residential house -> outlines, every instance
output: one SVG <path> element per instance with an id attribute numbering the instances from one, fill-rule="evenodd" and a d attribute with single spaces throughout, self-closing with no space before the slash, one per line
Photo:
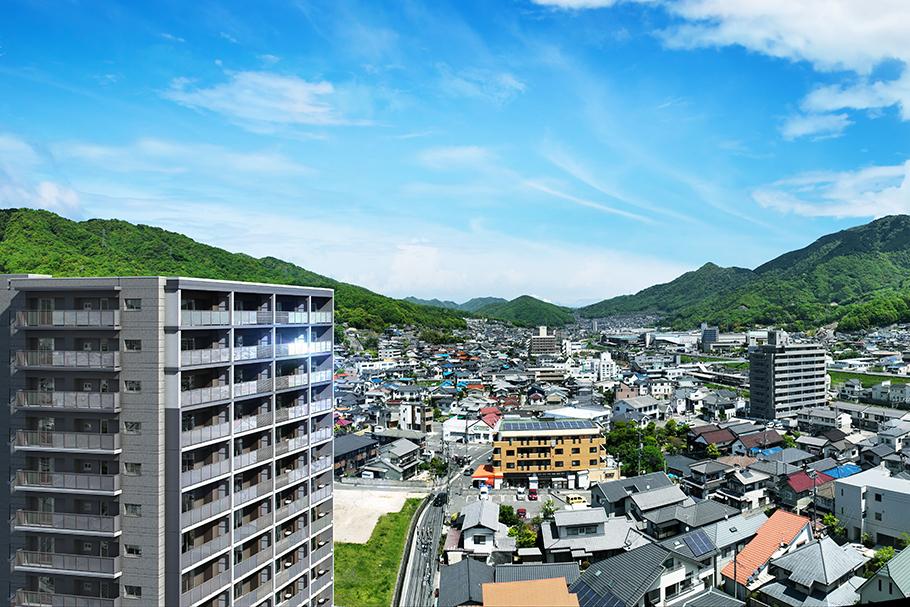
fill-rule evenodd
<path id="1" fill-rule="evenodd" d="M 802 607 L 806 605 L 828 606 L 835 607 L 855 604 L 860 598 L 858 590 L 865 580 L 857 574 L 868 559 L 850 545 L 840 546 L 829 537 L 811 541 L 789 553 L 771 560 L 768 567 L 768 574 L 774 579 L 757 589 L 758 600 L 774 607 Z"/>
<path id="2" fill-rule="evenodd" d="M 902 550 L 882 567 L 870 578 L 866 580 L 857 590 L 862 604 L 890 601 L 901 602 L 901 599 L 910 599 L 910 549 L 906 548 Z"/>
<path id="3" fill-rule="evenodd" d="M 721 454 L 729 453 L 730 448 L 737 438 L 728 428 L 722 428 L 701 433 L 692 441 L 692 449 L 705 454 L 709 445 L 714 445 Z"/>
<path id="4" fill-rule="evenodd" d="M 380 448 L 379 457 L 364 466 L 362 475 L 366 478 L 380 478 L 394 480 L 408 480 L 416 474 L 420 461 L 420 447 L 406 439 L 399 439 Z"/>
<path id="5" fill-rule="evenodd" d="M 695 501 L 690 500 L 650 510 L 641 514 L 646 526 L 645 530 L 648 535 L 656 539 L 663 539 L 670 538 L 739 514 L 739 510 L 710 499 Z"/>
<path id="6" fill-rule="evenodd" d="M 626 517 L 608 517 L 603 508 L 596 507 L 576 510 L 565 509 L 556 511 L 552 521 L 545 521 L 541 526 L 542 545 L 547 562 L 588 561 L 599 560 L 649 541 L 638 532 L 635 522 Z"/>
<path id="7" fill-rule="evenodd" d="M 451 565 L 440 567 L 438 599 L 437 607 L 457 607 L 483 604 L 482 585 L 494 581 L 494 568 L 476 559 L 468 558 Z"/>
<path id="8" fill-rule="evenodd" d="M 675 485 L 671 485 L 635 494 L 631 496 L 631 513 L 639 520 L 643 520 L 646 513 L 665 507 L 683 503 L 691 503 L 691 499 Z"/>
<path id="9" fill-rule="evenodd" d="M 891 471 L 883 467 L 876 467 L 848 477 L 835 480 L 835 513 L 845 528 L 849 539 L 858 543 L 866 534 L 874 543 L 882 545 L 897 545 L 902 533 L 910 531 L 910 480 L 893 477 Z"/>
<path id="10" fill-rule="evenodd" d="M 724 483 L 714 494 L 714 499 L 725 503 L 742 511 L 752 510 L 767 507 L 771 502 L 769 490 L 772 481 L 770 475 L 757 470 L 747 468 L 738 468 L 727 474 Z"/>
<path id="11" fill-rule="evenodd" d="M 661 488 L 674 486 L 671 480 L 664 472 L 655 472 L 634 477 L 601 483 L 592 486 L 591 491 L 592 506 L 596 505 L 604 508 L 608 516 L 624 516 L 632 511 L 631 497 L 637 494 Z"/>
<path id="12" fill-rule="evenodd" d="M 352 434 L 347 434 L 340 436 L 336 436 L 334 442 L 334 468 L 336 476 L 351 475 L 357 475 L 364 465 L 370 460 L 378 456 L 378 441 L 368 437 Z"/>
<path id="13" fill-rule="evenodd" d="M 571 562 L 565 563 L 535 563 L 513 564 L 497 564 L 494 569 L 494 581 L 498 583 L 507 582 L 560 578 L 564 579 L 567 587 L 576 581 L 580 575 L 579 563 Z"/>
<path id="14" fill-rule="evenodd" d="M 659 401 L 652 396 L 647 395 L 621 399 L 614 401 L 613 408 L 613 413 L 614 417 L 619 415 L 634 414 L 634 415 L 647 418 L 652 421 L 657 420 L 659 412 Z"/>
<path id="15" fill-rule="evenodd" d="M 740 514 L 704 527 L 702 529 L 716 548 L 717 552 L 715 566 L 716 580 L 720 583 L 722 570 L 733 560 L 734 554 L 738 554 L 755 536 L 760 528 L 767 522 L 768 518 L 761 510 L 752 512 Z"/>
<path id="16" fill-rule="evenodd" d="M 834 480 L 834 478 L 822 472 L 818 472 L 810 469 L 809 471 L 802 470 L 790 475 L 780 488 L 779 497 L 779 505 L 799 514 L 814 503 L 814 495 L 819 487 Z"/>
<path id="17" fill-rule="evenodd" d="M 765 430 L 763 431 L 738 436 L 732 444 L 730 448 L 732 453 L 738 455 L 749 455 L 765 449 L 781 445 L 783 442 L 783 436 L 774 430 Z"/>
<path id="18" fill-rule="evenodd" d="M 495 561 L 494 553 L 505 553 L 509 555 L 507 562 L 511 562 L 511 554 L 515 549 L 515 543 L 513 538 L 508 537 L 508 530 L 507 526 L 499 522 L 499 504 L 486 500 L 480 500 L 466 504 L 461 513 L 461 547 L 466 555 L 483 560 L 491 559 Z"/>
<path id="19" fill-rule="evenodd" d="M 579 598 L 567 588 L 563 578 L 551 578 L 523 581 L 486 583 L 482 585 L 483 601 L 484 607 L 524 607 L 528 605 L 545 605 L 549 607 L 579 607 Z"/>
<path id="20" fill-rule="evenodd" d="M 836 429 L 841 430 L 847 433 L 851 431 L 852 425 L 851 417 L 847 412 L 841 411 L 837 411 L 828 407 L 811 407 L 802 409 L 797 412 L 797 421 L 798 427 L 802 432 L 815 433 L 830 429 Z"/>
<path id="21" fill-rule="evenodd" d="M 681 487 L 688 495 L 701 499 L 708 499 L 725 484 L 726 475 L 736 467 L 715 460 L 707 459 L 689 465 L 690 474 L 682 478 Z"/>

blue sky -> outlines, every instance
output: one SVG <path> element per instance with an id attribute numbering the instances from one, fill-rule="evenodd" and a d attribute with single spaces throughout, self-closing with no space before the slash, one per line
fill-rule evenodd
<path id="1" fill-rule="evenodd" d="M 113 217 L 165 227 L 230 250 L 285 258 L 315 271 L 392 295 L 452 298 L 530 294 L 564 304 L 587 303 L 668 280 L 705 262 L 751 267 L 830 232 L 910 208 L 910 3 L 894 0 L 765 0 L 480 0 L 444 2 L 24 2 L 6 1 L 0 23 L 0 203 L 47 208 L 73 218 Z"/>

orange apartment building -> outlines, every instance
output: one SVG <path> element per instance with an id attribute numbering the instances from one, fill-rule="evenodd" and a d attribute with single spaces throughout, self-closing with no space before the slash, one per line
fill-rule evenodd
<path id="1" fill-rule="evenodd" d="M 515 420 L 503 419 L 493 447 L 493 467 L 503 475 L 505 482 L 513 486 L 569 488 L 586 488 L 589 484 L 589 470 L 603 467 L 604 447 L 604 438 L 599 427 L 589 420 Z"/>

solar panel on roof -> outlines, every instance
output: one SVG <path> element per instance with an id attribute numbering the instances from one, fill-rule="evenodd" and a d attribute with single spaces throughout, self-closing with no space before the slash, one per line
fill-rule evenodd
<path id="1" fill-rule="evenodd" d="M 683 538 L 683 540 L 692 552 L 695 557 L 699 557 L 715 549 L 707 535 L 701 530 L 696 530 Z"/>
<path id="2" fill-rule="evenodd" d="M 624 603 L 610 591 L 603 595 L 599 594 L 589 586 L 583 582 L 580 581 L 572 586 L 572 592 L 576 594 L 580 606 L 585 607 L 625 607 Z"/>

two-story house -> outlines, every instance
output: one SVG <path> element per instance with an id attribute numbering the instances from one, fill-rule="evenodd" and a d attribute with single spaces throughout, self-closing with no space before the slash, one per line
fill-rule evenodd
<path id="1" fill-rule="evenodd" d="M 545 521 L 540 528 L 543 548 L 547 562 L 587 561 L 603 559 L 625 550 L 628 550 L 649 541 L 637 530 L 635 522 L 625 516 L 609 517 L 603 508 L 596 507 L 574 510 L 557 510 L 552 521 Z"/>

